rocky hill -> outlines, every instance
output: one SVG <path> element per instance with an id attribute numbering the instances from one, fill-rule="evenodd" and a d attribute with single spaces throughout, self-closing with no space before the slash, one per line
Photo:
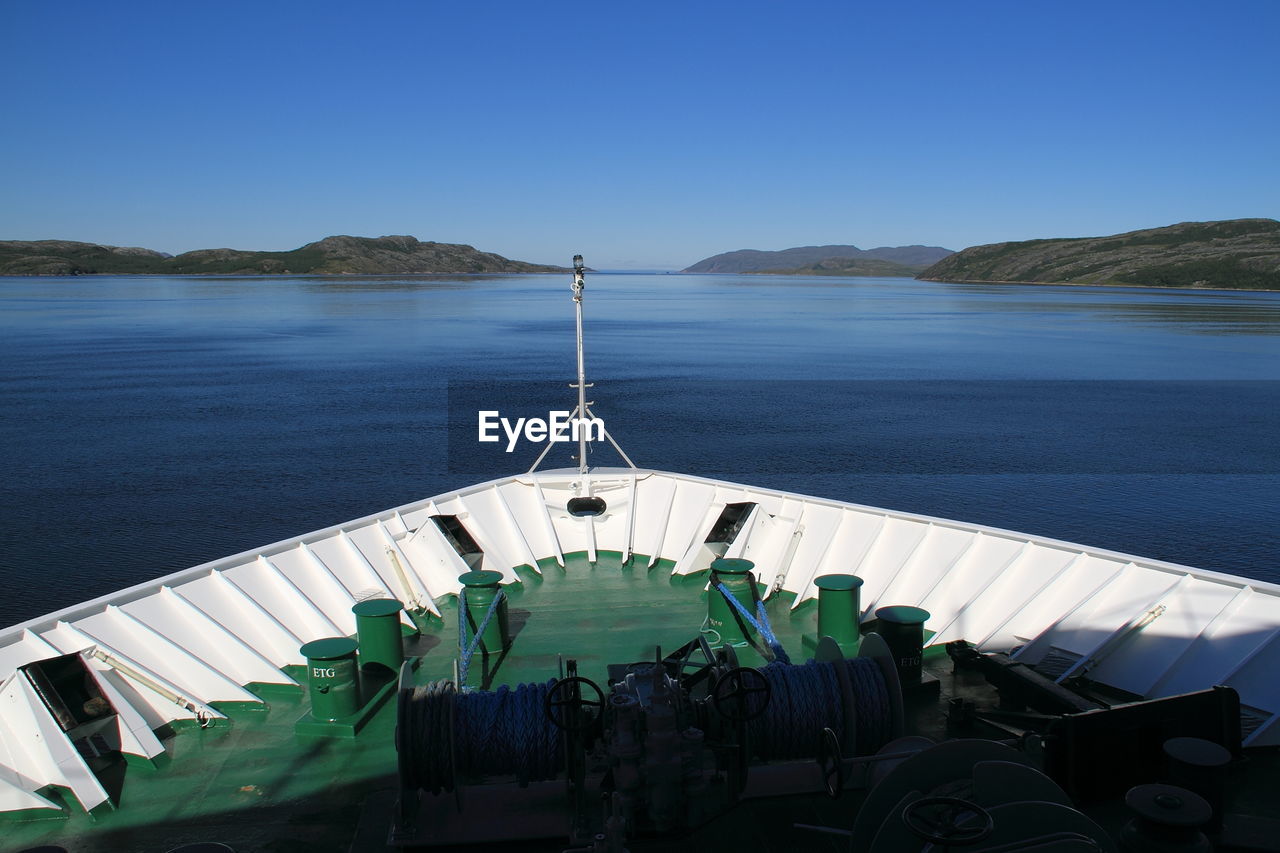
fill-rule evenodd
<path id="1" fill-rule="evenodd" d="M 924 280 L 970 282 L 1027 282 L 1130 285 L 1227 289 L 1280 289 L 1280 223 L 1272 219 L 1241 219 L 1210 222 L 1191 222 L 1104 237 L 1037 240 L 1002 243 L 972 247 L 945 258 L 918 275 Z"/>
<path id="2" fill-rule="evenodd" d="M 747 273 L 911 276 L 952 253 L 949 249 L 916 245 L 901 247 L 882 247 L 866 250 L 850 245 L 799 247 L 775 251 L 741 250 L 719 254 L 702 260 L 682 270 L 689 273 Z"/>
<path id="3" fill-rule="evenodd" d="M 128 248 L 58 240 L 34 241 L 0 241 L 0 275 L 156 274 L 184 275 L 343 274 L 510 273 L 559 271 L 563 268 L 515 261 L 462 244 L 422 242 L 411 236 L 386 236 L 374 238 L 332 236 L 290 251 L 273 252 L 220 249 L 197 250 L 174 256 L 142 248 Z"/>

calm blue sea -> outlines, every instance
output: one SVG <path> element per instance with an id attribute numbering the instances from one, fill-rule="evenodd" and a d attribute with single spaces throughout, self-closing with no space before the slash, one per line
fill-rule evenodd
<path id="1" fill-rule="evenodd" d="M 1274 581 L 1280 571 L 1280 294 L 926 283 L 900 279 L 596 274 L 587 282 L 587 365 L 595 411 L 638 464 L 1004 527 Z M 525 415 L 573 406 L 574 332 L 567 276 L 445 278 L 0 278 L 0 580 L 0 625 L 13 623 L 194 564 L 485 479 L 527 469 L 538 449 L 526 444 L 510 455 L 474 440 L 478 407 Z M 552 464 L 571 464 L 558 447 Z"/>

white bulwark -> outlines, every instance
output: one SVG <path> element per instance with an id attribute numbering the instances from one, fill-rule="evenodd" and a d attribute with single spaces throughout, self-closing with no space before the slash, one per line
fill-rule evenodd
<path id="1" fill-rule="evenodd" d="M 204 721 L 220 716 L 210 703 L 261 701 L 244 687 L 252 683 L 295 684 L 281 667 L 305 663 L 298 648 L 309 640 L 353 633 L 351 605 L 367 597 L 393 597 L 433 612 L 438 597 L 458 592 L 458 574 L 470 568 L 494 569 L 513 581 L 515 566 L 599 549 L 671 560 L 680 574 L 701 571 L 717 553 L 706 541 L 727 505 L 751 504 L 727 552 L 754 560 L 772 595 L 784 589 L 801 602 L 816 596 L 814 578 L 832 572 L 862 576 L 864 618 L 883 602 L 927 608 L 932 645 L 963 638 L 988 651 L 1005 651 L 1059 681 L 1079 674 L 1148 699 L 1226 684 L 1240 693 L 1246 746 L 1280 744 L 1280 586 L 1002 530 L 653 470 L 591 469 L 590 494 L 608 507 L 601 515 L 569 513 L 568 500 L 582 495 L 582 474 L 577 469 L 536 472 L 472 486 L 189 569 L 0 631 L 0 811 L 54 808 L 35 792 L 50 784 L 66 786 L 90 809 L 105 796 L 39 693 L 38 678 L 21 666 L 64 655 L 77 654 L 118 714 L 104 741 L 124 752 L 153 758 L 162 748 L 151 731 L 174 720 Z M 461 516 L 482 555 L 473 567 L 432 516 Z"/>

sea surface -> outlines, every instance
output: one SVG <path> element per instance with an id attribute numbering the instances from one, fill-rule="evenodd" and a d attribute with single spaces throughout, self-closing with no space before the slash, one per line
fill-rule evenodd
<path id="1" fill-rule="evenodd" d="M 637 464 L 1002 527 L 1276 582 L 1280 569 L 1280 294 L 1079 287 L 939 284 L 905 279 L 594 273 L 586 283 L 586 347 L 593 411 Z M 512 453 L 476 441 L 478 408 L 525 416 L 573 407 L 574 327 L 567 275 L 495 277 L 249 278 L 106 277 L 0 279 L 0 625 L 12 624 L 195 564 L 476 482 L 526 470 L 541 448 L 523 441 Z M 568 446 L 555 446 L 549 466 L 573 465 Z M 614 464 L 616 455 L 601 447 L 592 464 Z"/>

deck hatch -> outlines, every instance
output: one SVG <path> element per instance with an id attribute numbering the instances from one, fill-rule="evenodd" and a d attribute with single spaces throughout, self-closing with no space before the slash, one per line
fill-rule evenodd
<path id="1" fill-rule="evenodd" d="M 36 693 L 64 732 L 70 732 L 82 725 L 96 720 L 113 712 L 111 705 L 87 671 L 85 663 L 79 654 L 70 654 L 32 663 L 20 668 L 26 675 Z"/>
<path id="2" fill-rule="evenodd" d="M 704 543 L 732 544 L 743 528 L 752 510 L 757 504 L 753 502 L 738 502 L 726 504 L 707 536 Z"/>
<path id="3" fill-rule="evenodd" d="M 434 515 L 429 518 L 434 523 L 450 546 L 467 564 L 473 568 L 477 567 L 483 555 L 483 551 L 456 515 Z"/>

